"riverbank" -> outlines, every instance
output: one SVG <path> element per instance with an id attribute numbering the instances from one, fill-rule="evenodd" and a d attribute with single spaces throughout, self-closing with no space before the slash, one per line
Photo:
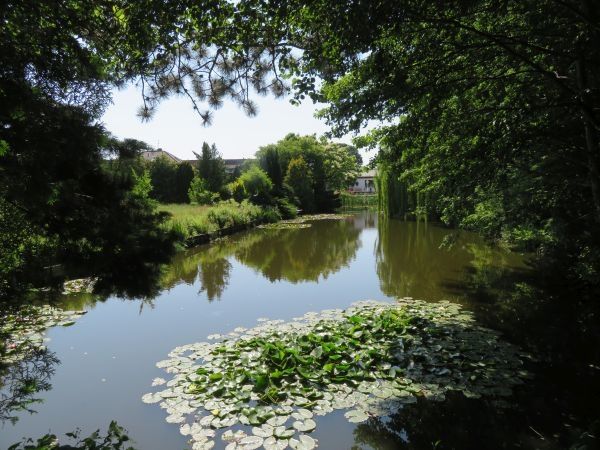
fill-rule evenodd
<path id="1" fill-rule="evenodd" d="M 260 224 L 277 222 L 283 218 L 279 210 L 274 207 L 268 207 L 255 205 L 246 200 L 239 202 L 232 200 L 226 200 L 210 206 L 171 204 L 164 204 L 159 206 L 159 211 L 167 212 L 172 216 L 165 222 L 164 227 L 176 235 L 180 244 L 188 248 L 193 246 L 207 243 L 218 237 L 224 236 L 255 227 Z"/>

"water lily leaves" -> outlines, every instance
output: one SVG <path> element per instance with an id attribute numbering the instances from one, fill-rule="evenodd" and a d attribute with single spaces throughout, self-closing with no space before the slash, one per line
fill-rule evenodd
<path id="1" fill-rule="evenodd" d="M 295 430 L 293 429 L 289 429 L 284 426 L 280 426 L 275 428 L 273 433 L 275 437 L 282 439 L 287 439 L 291 437 L 295 434 Z"/>
<path id="2" fill-rule="evenodd" d="M 197 427 L 199 428 L 195 429 L 192 429 L 191 432 L 192 439 L 196 441 L 202 441 L 210 439 L 208 438 L 213 438 L 215 435 L 215 431 L 211 429 L 205 429 Z"/>
<path id="3" fill-rule="evenodd" d="M 309 410 L 308 409 L 300 408 L 291 416 L 299 420 L 308 419 L 312 418 L 313 417 L 313 413 Z"/>
<path id="4" fill-rule="evenodd" d="M 148 404 L 157 403 L 161 401 L 163 399 L 160 393 L 148 393 L 142 396 L 142 400 L 143 402 Z"/>
<path id="5" fill-rule="evenodd" d="M 290 439 L 289 444 L 292 449 L 299 450 L 310 450 L 314 449 L 317 445 L 316 441 L 312 437 L 305 435 L 300 435 L 298 440 L 294 439 Z"/>
<path id="6" fill-rule="evenodd" d="M 286 416 L 290 415 L 294 411 L 292 407 L 290 406 L 282 406 L 278 408 L 277 408 L 274 410 L 275 414 L 282 416 Z"/>
<path id="7" fill-rule="evenodd" d="M 165 384 L 166 382 L 167 381 L 162 378 L 154 378 L 152 382 L 152 386 L 157 386 Z"/>
<path id="8" fill-rule="evenodd" d="M 156 363 L 156 367 L 160 368 L 164 368 L 179 364 L 178 363 L 178 361 L 174 359 L 171 359 L 167 360 L 163 360 Z"/>
<path id="9" fill-rule="evenodd" d="M 169 423 L 181 423 L 185 421 L 185 419 L 182 415 L 174 414 L 166 417 L 166 421 Z"/>
<path id="10" fill-rule="evenodd" d="M 222 434 L 221 439 L 226 442 L 232 442 L 236 441 L 236 442 L 247 436 L 247 435 L 244 431 L 240 430 L 234 432 L 231 430 L 227 430 Z"/>
<path id="11" fill-rule="evenodd" d="M 273 436 L 274 431 L 274 427 L 268 424 L 264 424 L 260 427 L 253 427 L 252 430 L 253 435 L 258 436 L 263 438 L 267 438 Z"/>
<path id="12" fill-rule="evenodd" d="M 351 410 L 347 412 L 343 415 L 348 419 L 349 422 L 354 423 L 360 423 L 365 421 L 368 420 L 369 416 L 367 413 L 361 410 Z"/>
<path id="13" fill-rule="evenodd" d="M 263 443 L 263 446 L 265 450 L 285 450 L 288 446 L 289 441 L 284 439 L 278 439 L 272 436 L 270 437 L 265 439 Z"/>
<path id="14" fill-rule="evenodd" d="M 191 433 L 191 427 L 190 425 L 186 423 L 180 427 L 180 433 L 185 436 L 190 435 Z"/>
<path id="15" fill-rule="evenodd" d="M 314 420 L 310 419 L 303 420 L 305 421 L 298 420 L 293 423 L 293 427 L 299 431 L 302 432 L 309 432 L 315 429 L 316 427 L 316 423 Z"/>
<path id="16" fill-rule="evenodd" d="M 208 450 L 212 449 L 215 445 L 215 443 L 216 442 L 207 440 L 208 441 L 204 441 L 194 442 L 192 445 L 192 450 Z"/>
<path id="17" fill-rule="evenodd" d="M 372 392 L 375 396 L 382 399 L 386 399 L 394 395 L 394 391 L 391 389 L 387 388 L 383 388 L 381 389 L 377 389 Z"/>
<path id="18" fill-rule="evenodd" d="M 260 437 L 256 436 L 246 436 L 237 441 L 232 442 L 226 446 L 226 450 L 254 450 L 259 448 L 263 446 L 264 439 Z"/>
<path id="19" fill-rule="evenodd" d="M 267 420 L 267 424 L 273 427 L 279 427 L 283 425 L 287 422 L 288 418 L 288 416 L 276 416 Z"/>
<path id="20" fill-rule="evenodd" d="M 238 328 L 222 341 L 187 345 L 176 348 L 169 355 L 171 359 L 159 362 L 159 366 L 176 375 L 167 384 L 166 390 L 142 397 L 146 403 L 158 402 L 169 414 L 168 421 L 180 423 L 201 407 L 204 415 L 193 425 L 182 424 L 180 431 L 198 443 L 208 442 L 217 428 L 227 428 L 221 437 L 229 443 L 228 449 L 257 448 L 262 445 L 267 449 L 292 448 L 313 448 L 317 444 L 307 435 L 294 438 L 296 433 L 309 433 L 317 426 L 314 416 L 323 416 L 337 409 L 347 410 L 344 416 L 352 423 L 362 423 L 372 416 L 385 416 L 396 412 L 403 404 L 417 402 L 416 395 L 428 400 L 442 401 L 447 391 L 461 391 L 470 396 L 486 395 L 496 397 L 509 396 L 512 387 L 526 379 L 518 349 L 500 341 L 497 334 L 475 324 L 471 315 L 462 313 L 459 307 L 451 304 L 430 304 L 414 300 L 401 299 L 397 305 L 368 301 L 359 303 L 345 311 L 335 309 L 308 313 L 287 323 L 277 320 L 266 320 L 250 330 Z M 253 436 L 234 434 L 227 429 L 238 424 L 252 426 Z M 294 420 L 292 429 L 285 426 L 291 415 Z"/>

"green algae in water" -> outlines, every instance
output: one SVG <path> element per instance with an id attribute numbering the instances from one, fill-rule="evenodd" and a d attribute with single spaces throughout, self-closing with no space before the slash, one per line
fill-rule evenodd
<path id="1" fill-rule="evenodd" d="M 335 309 L 308 313 L 289 322 L 263 319 L 259 326 L 251 329 L 238 328 L 227 335 L 212 335 L 220 342 L 192 344 L 176 348 L 169 354 L 170 358 L 156 364 L 174 375 L 163 391 L 147 394 L 141 399 L 147 403 L 157 403 L 168 412 L 167 422 L 182 424 L 179 431 L 190 438 L 194 449 L 212 449 L 217 430 L 224 429 L 221 438 L 229 443 L 226 449 L 273 448 L 314 448 L 318 443 L 308 435 L 319 425 L 315 417 L 346 409 L 345 416 L 350 423 L 360 423 L 371 417 L 387 416 L 421 397 L 434 401 L 443 401 L 447 391 L 459 391 L 470 397 L 488 396 L 497 399 L 511 395 L 513 386 L 521 384 L 528 375 L 522 369 L 521 355 L 516 347 L 501 341 L 497 333 L 477 325 L 471 314 L 448 302 L 430 303 L 403 298 L 394 304 L 369 301 L 357 303 L 347 310 Z"/>

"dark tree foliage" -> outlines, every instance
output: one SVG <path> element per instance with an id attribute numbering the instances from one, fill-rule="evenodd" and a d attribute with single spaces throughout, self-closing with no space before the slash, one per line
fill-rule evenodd
<path id="1" fill-rule="evenodd" d="M 0 270 L 0 297 L 13 296 L 23 288 L 52 285 L 65 275 L 107 275 L 115 271 L 143 270 L 148 264 L 164 261 L 171 250 L 170 238 L 158 230 L 163 217 L 154 213 L 147 202 L 131 193 L 132 176 L 115 175 L 107 170 L 102 158 L 109 147 L 104 129 L 93 123 L 107 103 L 109 83 L 124 73 L 117 66 L 116 44 L 121 26 L 114 16 L 115 2 L 97 2 L 92 9 L 77 2 L 63 2 L 59 8 L 54 2 L 9 2 L 0 7 L 0 121 L 0 234 L 5 238 L 14 237 L 3 251 Z M 125 50 L 130 41 L 118 43 Z"/>
<path id="2" fill-rule="evenodd" d="M 15 267 L 12 275 L 20 282 L 35 280 L 47 283 L 52 276 L 49 266 L 60 263 L 71 274 L 79 273 L 81 269 L 100 275 L 112 272 L 117 267 L 121 270 L 133 270 L 146 263 L 163 261 L 170 248 L 170 240 L 157 229 L 163 218 L 152 211 L 146 200 L 137 197 L 130 191 L 133 179 L 103 169 L 101 149 L 105 138 L 102 128 L 90 124 L 87 114 L 79 108 L 54 104 L 41 100 L 35 94 L 12 91 L 2 96 L 3 110 L 9 109 L 8 114 L 0 114 L 0 122 L 4 125 L 0 136 L 8 145 L 10 150 L 1 157 L 3 202 L 13 207 L 13 213 L 20 212 L 20 217 L 30 231 L 21 245 L 27 247 L 27 241 L 35 238 L 43 245 L 52 249 L 43 259 L 27 260 L 28 248 L 17 248 L 16 252 L 26 256 L 22 266 Z M 34 274 L 24 268 L 37 268 Z"/>
<path id="3" fill-rule="evenodd" d="M 175 203 L 175 199 L 176 195 L 175 191 L 176 187 L 175 183 L 177 168 L 176 164 L 172 161 L 165 157 L 161 156 L 153 160 L 147 164 L 152 183 L 152 190 L 149 196 L 161 203 Z"/>
<path id="4" fill-rule="evenodd" d="M 188 193 L 191 182 L 194 177 L 194 172 L 193 168 L 190 163 L 184 162 L 178 164 L 176 169 L 174 183 L 175 184 L 174 191 L 174 203 L 189 203 Z"/>
<path id="5" fill-rule="evenodd" d="M 227 177 L 223 160 L 214 143 L 211 147 L 208 143 L 203 142 L 202 149 L 200 154 L 194 153 L 198 161 L 197 165 L 198 171 L 198 175 L 205 181 L 207 189 L 212 192 L 218 193 L 222 191 Z"/>

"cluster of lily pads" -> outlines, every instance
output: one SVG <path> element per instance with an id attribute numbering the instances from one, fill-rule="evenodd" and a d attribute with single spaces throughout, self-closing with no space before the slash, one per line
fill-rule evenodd
<path id="1" fill-rule="evenodd" d="M 63 287 L 63 294 L 67 295 L 77 293 L 92 293 L 95 286 L 99 278 L 96 277 L 87 277 L 89 278 L 84 278 L 69 280 L 64 282 Z"/>
<path id="2" fill-rule="evenodd" d="M 306 215 L 300 216 L 294 219 L 282 220 L 274 223 L 264 224 L 261 225 L 257 228 L 268 229 L 295 229 L 310 228 L 312 225 L 308 222 L 320 220 L 342 220 L 351 216 L 346 214 L 314 214 L 310 215 Z"/>
<path id="3" fill-rule="evenodd" d="M 4 341 L 4 354 L 0 353 L 0 363 L 5 364 L 14 363 L 22 359 L 33 350 L 43 349 L 48 338 L 43 335 L 47 329 L 54 326 L 71 326 L 86 311 L 67 311 L 47 305 L 28 305 L 21 307 L 15 311 L 0 313 L 0 335 Z"/>
<path id="4" fill-rule="evenodd" d="M 263 229 L 277 229 L 275 230 L 284 229 L 297 229 L 310 228 L 312 225 L 308 223 L 297 222 L 285 220 L 277 222 L 259 225 L 258 228 Z"/>
<path id="5" fill-rule="evenodd" d="M 313 449 L 318 442 L 308 434 L 317 428 L 316 418 L 343 409 L 348 422 L 357 423 L 392 414 L 407 404 L 416 402 L 418 397 L 442 401 L 447 391 L 460 391 L 469 397 L 488 395 L 497 398 L 510 395 L 512 388 L 529 375 L 522 369 L 521 355 L 517 348 L 500 340 L 497 333 L 477 325 L 470 313 L 462 311 L 458 305 L 446 302 L 428 303 L 407 298 L 391 303 L 368 301 L 355 304 L 346 310 L 336 309 L 308 313 L 291 321 L 259 319 L 261 323 L 253 329 L 237 328 L 229 334 L 208 336 L 214 343 L 204 342 L 177 347 L 169 355 L 170 359 L 156 364 L 175 376 L 169 381 L 155 378 L 154 386 L 166 384 L 166 389 L 144 395 L 142 400 L 147 403 L 157 403 L 168 412 L 167 422 L 180 424 L 180 433 L 190 437 L 193 450 L 212 449 L 219 432 L 227 450 L 252 449 Z"/>

